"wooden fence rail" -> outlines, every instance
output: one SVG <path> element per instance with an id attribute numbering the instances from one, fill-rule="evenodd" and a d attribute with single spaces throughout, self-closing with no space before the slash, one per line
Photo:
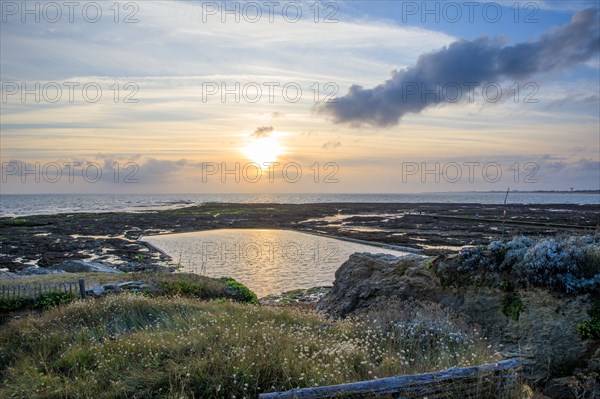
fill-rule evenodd
<path id="1" fill-rule="evenodd" d="M 85 298 L 85 280 L 82 279 L 76 282 L 37 283 L 25 283 L 1 285 L 0 292 L 0 301 L 25 300 L 29 299 L 36 303 L 44 294 L 52 292 L 68 292 Z"/>
<path id="2" fill-rule="evenodd" d="M 450 369 L 426 374 L 411 375 L 386 378 L 370 381 L 323 387 L 295 389 L 289 391 L 260 394 L 259 399 L 359 399 L 400 399 L 425 398 L 431 399 L 452 398 L 511 398 L 515 396 L 516 378 L 518 363 L 515 358 L 494 363 L 477 366 Z"/>

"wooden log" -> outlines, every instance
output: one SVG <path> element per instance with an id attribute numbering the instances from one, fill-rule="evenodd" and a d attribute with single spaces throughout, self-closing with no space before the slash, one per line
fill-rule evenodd
<path id="1" fill-rule="evenodd" d="M 482 374 L 499 374 L 515 372 L 518 366 L 518 362 L 515 358 L 494 363 L 462 368 L 453 367 L 447 370 L 432 373 L 385 378 L 377 380 L 322 387 L 296 389 L 284 392 L 277 392 L 260 394 L 259 399 L 314 399 L 337 398 L 380 398 L 384 397 L 405 398 L 412 398 L 433 397 L 438 394 L 447 395 L 438 397 L 448 397 L 448 391 L 452 385 L 465 380 L 471 380 L 475 384 L 479 384 L 479 379 Z M 471 389 L 464 386 L 465 394 L 470 395 Z M 456 393 L 461 393 L 460 389 L 464 387 L 457 386 Z M 492 381 L 492 385 L 497 384 L 496 380 Z M 474 385 L 475 389 L 478 390 L 478 385 Z"/>

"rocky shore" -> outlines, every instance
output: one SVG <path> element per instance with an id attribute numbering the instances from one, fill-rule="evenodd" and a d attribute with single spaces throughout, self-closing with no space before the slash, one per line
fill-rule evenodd
<path id="1" fill-rule="evenodd" d="M 530 236 L 542 242 L 540 256 L 553 251 L 552 239 L 540 240 L 546 236 L 559 236 L 569 245 L 557 243 L 568 259 L 593 252 L 570 251 L 570 245 L 598 247 L 597 233 L 600 222 L 600 207 L 593 205 L 514 205 L 506 207 L 506 219 L 503 206 L 464 204 L 356 204 L 208 204 L 181 209 L 135 213 L 68 214 L 0 219 L 0 279 L 18 279 L 33 275 L 94 272 L 111 273 L 118 281 L 88 287 L 89 296 L 100 297 L 116 292 L 149 289 L 149 282 L 131 276 L 146 276 L 151 273 L 123 274 L 129 272 L 174 271 L 178 262 L 140 240 L 141 236 L 225 228 L 280 228 L 409 248 L 425 256 L 412 255 L 400 258 L 391 255 L 355 254 L 338 269 L 334 286 L 292 291 L 260 299 L 262 305 L 309 307 L 332 319 L 363 317 L 373 321 L 373 314 L 384 319 L 390 307 L 411 313 L 408 319 L 420 321 L 420 308 L 460 315 L 479 329 L 504 358 L 520 358 L 523 379 L 553 398 L 571 397 L 574 386 L 600 391 L 594 380 L 596 370 L 600 368 L 598 340 L 581 335 L 580 326 L 589 321 L 592 305 L 598 299 L 595 291 L 584 291 L 597 286 L 597 263 L 579 277 L 565 274 L 547 287 L 537 286 L 535 266 L 547 267 L 549 259 L 538 265 L 533 257 L 525 265 L 513 260 L 527 258 L 523 255 L 535 243 L 533 239 L 508 241 L 512 236 Z M 586 235 L 591 238 L 591 242 L 568 238 Z M 521 271 L 521 278 L 512 279 L 512 269 Z M 555 261 L 566 264 L 558 252 Z M 480 246 L 459 252 L 463 247 Z M 491 241 L 504 238 L 504 243 Z"/>
<path id="2" fill-rule="evenodd" d="M 175 233 L 222 228 L 283 228 L 412 248 L 430 256 L 454 252 L 464 246 L 484 244 L 498 237 L 517 235 L 553 235 L 559 232 L 579 232 L 592 231 L 600 226 L 600 208 L 596 205 L 510 205 L 506 207 L 507 217 L 503 218 L 504 207 L 499 205 L 453 204 L 342 203 L 320 204 L 232 204 L 216 203 L 179 209 L 136 213 L 83 213 L 34 216 L 14 218 L 0 218 L 0 269 L 12 273 L 12 277 L 27 274 L 49 271 L 71 267 L 67 262 L 81 260 L 99 267 L 109 266 L 125 272 L 158 269 L 175 266 L 176 261 L 139 240 L 141 236 L 166 233 Z"/>
<path id="3" fill-rule="evenodd" d="M 594 398 L 600 395 L 600 383 L 597 378 L 600 367 L 600 341 L 578 335 L 578 324 L 587 319 L 594 302 L 600 299 L 597 294 L 565 294 L 549 289 L 531 287 L 510 292 L 490 285 L 477 285 L 445 286 L 437 273 L 440 262 L 449 262 L 442 258 L 402 257 L 380 254 L 356 253 L 336 271 L 336 279 L 332 289 L 321 297 L 317 305 L 318 311 L 334 319 L 354 317 L 380 309 L 375 315 L 383 322 L 391 308 L 403 307 L 410 303 L 434 303 L 466 317 L 468 321 L 480 327 L 484 335 L 505 359 L 515 358 L 519 360 L 522 378 L 552 398 Z M 518 298 L 519 308 L 517 317 L 507 311 L 507 298 Z M 432 325 L 432 334 L 438 327 Z"/>

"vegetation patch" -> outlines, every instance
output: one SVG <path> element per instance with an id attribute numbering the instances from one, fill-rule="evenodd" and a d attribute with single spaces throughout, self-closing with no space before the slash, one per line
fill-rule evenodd
<path id="1" fill-rule="evenodd" d="M 501 303 L 501 310 L 504 315 L 515 321 L 519 321 L 520 314 L 524 308 L 524 304 L 519 297 L 513 294 L 509 294 L 504 297 Z"/>
<path id="2" fill-rule="evenodd" d="M 16 311 L 29 309 L 46 310 L 50 309 L 56 306 L 69 303 L 76 299 L 75 295 L 69 292 L 63 292 L 54 291 L 45 293 L 35 301 L 31 298 L 25 298 L 4 300 L 0 300 L 0 313 L 6 313 Z"/>
<path id="3" fill-rule="evenodd" d="M 141 273 L 129 273 L 125 275 L 114 275 L 98 278 L 99 273 L 88 273 L 72 274 L 72 276 L 86 278 L 90 276 L 91 283 L 88 283 L 88 287 L 95 285 L 93 279 L 99 279 L 106 283 L 112 283 L 116 284 L 124 280 L 133 280 L 142 282 L 148 285 L 148 288 L 141 291 L 142 295 L 157 297 L 166 296 L 178 296 L 194 298 L 202 300 L 217 300 L 242 302 L 258 304 L 257 296 L 244 285 L 231 278 L 215 279 L 194 274 L 182 273 L 143 272 Z M 45 293 L 34 302 L 33 298 L 27 298 L 0 300 L 0 321 L 4 321 L 13 312 L 25 310 L 47 310 L 56 306 L 68 303 L 76 299 L 76 295 L 69 292 L 62 292 L 55 291 Z M 64 276 L 49 275 L 35 278 L 34 284 L 43 284 L 47 282 L 55 282 L 65 278 Z"/>
<path id="4" fill-rule="evenodd" d="M 125 397 L 162 398 L 251 398 L 262 392 L 328 385 L 439 370 L 454 366 L 476 365 L 498 360 L 498 356 L 476 329 L 449 321 L 439 307 L 427 307 L 394 313 L 389 305 L 385 310 L 386 318 L 375 315 L 359 319 L 331 321 L 305 309 L 251 306 L 232 302 L 216 303 L 181 297 L 149 297 L 136 294 L 121 294 L 90 301 L 77 300 L 72 303 L 10 321 L 0 332 L 0 397 L 85 397 L 102 398 Z"/>
<path id="5" fill-rule="evenodd" d="M 587 320 L 580 323 L 577 328 L 578 334 L 582 339 L 591 339 L 600 340 L 600 300 L 596 300 L 592 305 L 591 309 L 587 312 L 590 317 L 590 320 Z"/>
<path id="6" fill-rule="evenodd" d="M 480 285 L 498 287 L 498 281 L 502 282 L 499 288 L 509 291 L 515 288 L 541 287 L 571 294 L 600 294 L 600 235 L 592 236 L 567 236 L 535 239 L 523 236 L 504 241 L 495 241 L 486 246 L 466 248 L 460 251 L 458 255 L 445 261 L 435 263 L 434 270 L 445 286 Z"/>
<path id="7" fill-rule="evenodd" d="M 148 294 L 152 296 L 177 296 L 192 297 L 204 300 L 213 300 L 220 299 L 257 304 L 259 303 L 255 293 L 250 290 L 244 285 L 231 278 L 224 278 L 216 279 L 190 273 L 138 273 L 131 276 L 133 279 L 145 282 L 149 285 Z"/>
<path id="8" fill-rule="evenodd" d="M 33 307 L 36 309 L 47 310 L 57 306 L 66 304 L 73 301 L 77 298 L 73 293 L 69 292 L 50 292 L 42 295 L 41 298 L 37 301 Z"/>
<path id="9" fill-rule="evenodd" d="M 238 282 L 232 278 L 224 278 L 223 280 L 235 299 L 243 302 L 247 302 L 253 304 L 259 304 L 256 294 L 249 289 L 244 285 Z"/>

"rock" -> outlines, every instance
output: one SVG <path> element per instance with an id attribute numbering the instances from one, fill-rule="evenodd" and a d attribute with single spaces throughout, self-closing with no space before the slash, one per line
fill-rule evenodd
<path id="1" fill-rule="evenodd" d="M 549 380 L 546 385 L 544 390 L 544 394 L 552 398 L 570 399 L 575 397 L 573 394 L 573 388 L 575 387 L 576 381 L 575 377 L 571 376 L 567 377 L 556 378 Z"/>
<path id="2" fill-rule="evenodd" d="M 425 296 L 430 291 L 436 288 L 435 277 L 426 270 L 425 265 L 427 258 L 415 255 L 400 257 L 384 254 L 354 253 L 336 272 L 334 286 L 317 304 L 317 310 L 333 317 L 344 317 L 358 309 L 367 307 L 378 298 L 384 296 L 392 296 L 407 299 L 416 295 Z"/>
<path id="3" fill-rule="evenodd" d="M 594 399 L 600 398 L 600 381 L 598 372 L 577 372 L 572 376 L 556 378 L 551 379 L 545 384 L 544 391 L 545 394 L 552 398 L 569 399 L 589 398 Z"/>
<path id="4" fill-rule="evenodd" d="M 90 293 L 95 297 L 99 297 L 105 294 L 106 292 L 106 291 L 103 286 L 97 286 L 93 287 L 89 290 L 86 291 L 86 293 Z"/>
<path id="5" fill-rule="evenodd" d="M 569 296 L 542 289 L 517 290 L 510 295 L 522 302 L 523 308 L 518 315 L 518 319 L 514 320 L 504 315 L 502 311 L 508 293 L 494 288 L 469 286 L 458 288 L 443 287 L 434 273 L 428 267 L 428 263 L 433 259 L 415 256 L 397 257 L 390 255 L 358 253 L 352 255 L 336 272 L 336 279 L 331 290 L 317 304 L 318 311 L 335 318 L 345 317 L 359 310 L 367 308 L 385 298 L 405 300 L 433 301 L 464 315 L 472 322 L 481 326 L 486 336 L 503 349 L 504 357 L 519 357 L 523 368 L 522 374 L 525 379 L 535 384 L 545 381 L 560 369 L 562 365 L 576 361 L 587 361 L 593 354 L 594 341 L 580 339 L 577 333 L 577 325 L 588 318 L 587 311 L 590 307 L 590 299 L 586 296 Z"/>
<path id="6" fill-rule="evenodd" d="M 487 288 L 464 288 L 459 290 L 447 290 L 448 297 L 459 297 L 463 302 L 445 303 L 458 311 L 467 315 L 471 320 L 484 328 L 487 337 L 504 346 L 503 353 L 505 357 L 519 357 L 523 368 L 523 375 L 530 381 L 537 383 L 542 382 L 560 369 L 562 365 L 583 358 L 591 345 L 590 340 L 581 340 L 577 334 L 577 325 L 587 318 L 586 310 L 590 305 L 585 297 L 570 298 L 541 289 L 519 290 L 515 294 L 521 301 L 524 307 L 516 321 L 505 316 L 502 312 L 502 303 L 507 294 L 499 290 Z M 439 295 L 439 303 L 444 303 L 444 292 Z"/>
<path id="7" fill-rule="evenodd" d="M 271 305 L 291 303 L 316 303 L 327 293 L 331 290 L 331 287 L 314 287 L 307 289 L 298 289 L 275 295 L 271 295 L 258 299 L 262 305 Z"/>
<path id="8" fill-rule="evenodd" d="M 71 253 L 67 251 L 63 252 L 53 252 L 49 251 L 43 253 L 37 264 L 41 267 L 49 268 L 54 265 L 59 264 L 65 261 L 79 259 L 87 257 Z"/>
<path id="9" fill-rule="evenodd" d="M 113 273 L 121 273 L 120 271 L 113 268 L 106 264 L 98 262 L 87 262 L 80 260 L 68 260 L 61 263 L 49 266 L 49 269 L 60 270 L 70 273 L 94 272 Z"/>
<path id="10" fill-rule="evenodd" d="M 149 287 L 148 285 L 142 282 L 128 281 L 129 282 L 117 283 L 110 283 L 99 286 L 95 286 L 88 289 L 86 293 L 95 297 L 99 297 L 111 293 L 117 293 L 123 290 L 129 290 L 135 292 L 145 289 Z"/>
<path id="11" fill-rule="evenodd" d="M 65 272 L 61 270 L 57 270 L 47 269 L 43 268 L 34 266 L 30 266 L 15 273 L 22 276 L 35 275 L 60 274 Z"/>
<path id="12" fill-rule="evenodd" d="M 131 290 L 135 292 L 150 287 L 146 284 L 141 282 L 131 281 L 127 281 L 129 282 L 124 282 L 117 285 L 118 289 L 122 289 Z"/>
<path id="13" fill-rule="evenodd" d="M 0 279 L 16 279 L 22 276 L 19 275 L 19 274 L 8 271 L 0 271 Z"/>

